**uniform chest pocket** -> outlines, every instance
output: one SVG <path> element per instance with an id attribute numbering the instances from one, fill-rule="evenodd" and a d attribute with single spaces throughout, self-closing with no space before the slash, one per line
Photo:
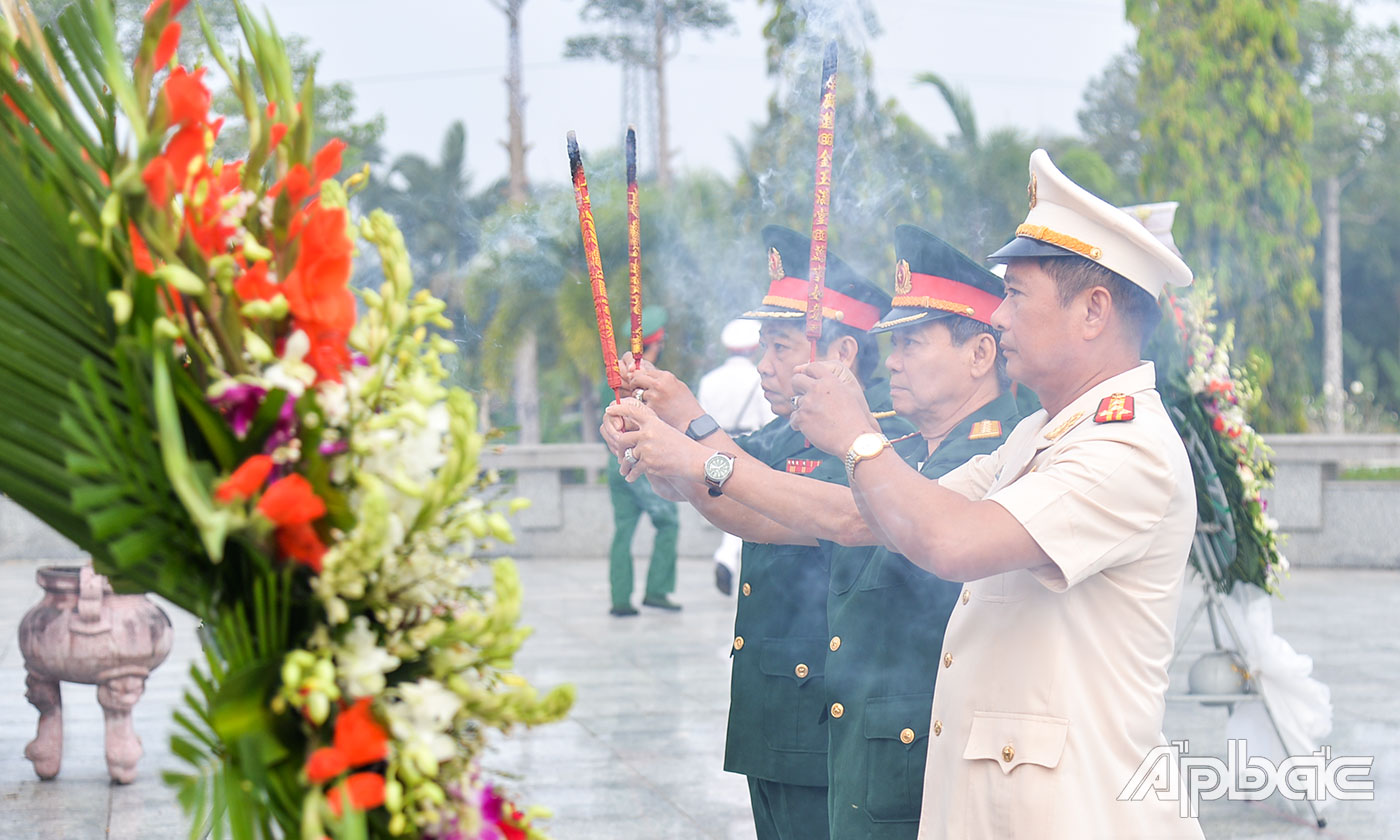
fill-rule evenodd
<path id="1" fill-rule="evenodd" d="M 864 722 L 867 773 L 866 806 L 870 819 L 875 822 L 916 822 L 919 818 L 928 745 L 928 737 L 933 696 L 930 692 L 873 698 L 866 703 Z"/>
<path id="2" fill-rule="evenodd" d="M 1036 715 L 978 711 L 973 713 L 973 719 L 963 758 L 969 760 L 983 760 L 995 762 L 1004 774 L 1008 775 L 1022 765 L 1035 765 L 1048 769 L 1056 769 L 1062 756 L 1067 738 L 1068 720 L 1064 718 Z"/>
<path id="3" fill-rule="evenodd" d="M 839 548 L 833 552 L 830 570 L 830 593 L 837 595 L 843 595 L 849 591 L 861 577 L 872 558 L 871 552 L 867 551 L 860 552 Z"/>
<path id="4" fill-rule="evenodd" d="M 827 731 L 823 716 L 825 701 L 824 671 L 827 638 L 763 639 L 759 657 L 759 669 L 763 676 L 763 707 L 764 737 L 770 749 L 787 751 L 826 752 Z"/>

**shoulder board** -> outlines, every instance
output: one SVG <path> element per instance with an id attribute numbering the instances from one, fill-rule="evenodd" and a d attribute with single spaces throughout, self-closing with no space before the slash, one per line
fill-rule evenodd
<path id="1" fill-rule="evenodd" d="M 916 437 L 920 435 L 920 432 L 916 430 L 905 435 L 896 438 L 890 439 L 890 444 L 900 443 Z"/>
<path id="2" fill-rule="evenodd" d="M 974 423 L 968 435 L 968 440 L 977 440 L 998 438 L 1002 436 L 1002 428 L 999 420 L 985 420 Z"/>
<path id="3" fill-rule="evenodd" d="M 887 419 L 896 416 L 896 412 L 892 409 L 887 411 L 873 412 L 874 419 L 880 420 Z"/>
<path id="4" fill-rule="evenodd" d="M 822 461 L 815 459 L 809 459 L 789 458 L 786 462 L 786 472 L 799 475 L 807 475 L 815 471 Z"/>
<path id="5" fill-rule="evenodd" d="M 1132 396 L 1118 393 L 1102 399 L 1094 418 L 1095 423 L 1125 422 L 1134 419 L 1134 400 Z"/>

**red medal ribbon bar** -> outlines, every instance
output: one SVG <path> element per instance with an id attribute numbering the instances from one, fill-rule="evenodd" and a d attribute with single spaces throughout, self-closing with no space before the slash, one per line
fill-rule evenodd
<path id="1" fill-rule="evenodd" d="M 815 471 L 822 462 L 820 460 L 808 459 L 788 458 L 786 464 L 786 472 L 791 474 L 802 475 L 808 475 Z"/>

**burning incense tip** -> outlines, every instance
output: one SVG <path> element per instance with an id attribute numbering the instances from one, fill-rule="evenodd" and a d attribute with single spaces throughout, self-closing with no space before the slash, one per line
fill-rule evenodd
<path id="1" fill-rule="evenodd" d="M 629 124 L 627 129 L 625 146 L 626 152 L 626 176 L 629 184 L 636 182 L 636 143 L 635 128 Z"/>
<path id="2" fill-rule="evenodd" d="M 836 72 L 837 66 L 837 45 L 835 41 L 831 41 L 827 46 L 823 62 L 822 76 L 824 82 L 828 79 Z"/>
<path id="3" fill-rule="evenodd" d="M 575 132 L 571 130 L 567 134 L 567 146 L 570 165 L 571 177 L 577 179 L 582 167 L 581 155 L 577 141 Z"/>

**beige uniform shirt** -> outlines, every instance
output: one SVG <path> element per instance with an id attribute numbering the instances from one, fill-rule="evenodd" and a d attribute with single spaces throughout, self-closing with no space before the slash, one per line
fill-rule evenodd
<path id="1" fill-rule="evenodd" d="M 972 499 L 991 499 L 1010 511 L 1053 562 L 967 583 L 948 624 L 933 706 L 919 838 L 1048 839 L 1201 838 L 1196 820 L 1180 818 L 1178 803 L 1150 795 L 1138 802 L 1116 800 L 1141 762 L 1165 740 L 1161 728 L 1181 585 L 1196 520 L 1194 485 L 1185 449 L 1157 394 L 1153 364 L 1145 363 L 1093 387 L 1050 420 L 1043 409 L 1022 421 L 998 451 L 974 459 L 940 479 L 940 483 Z M 1129 421 L 1095 423 L 1101 401 L 1115 393 L 1133 396 L 1135 417 Z"/>

